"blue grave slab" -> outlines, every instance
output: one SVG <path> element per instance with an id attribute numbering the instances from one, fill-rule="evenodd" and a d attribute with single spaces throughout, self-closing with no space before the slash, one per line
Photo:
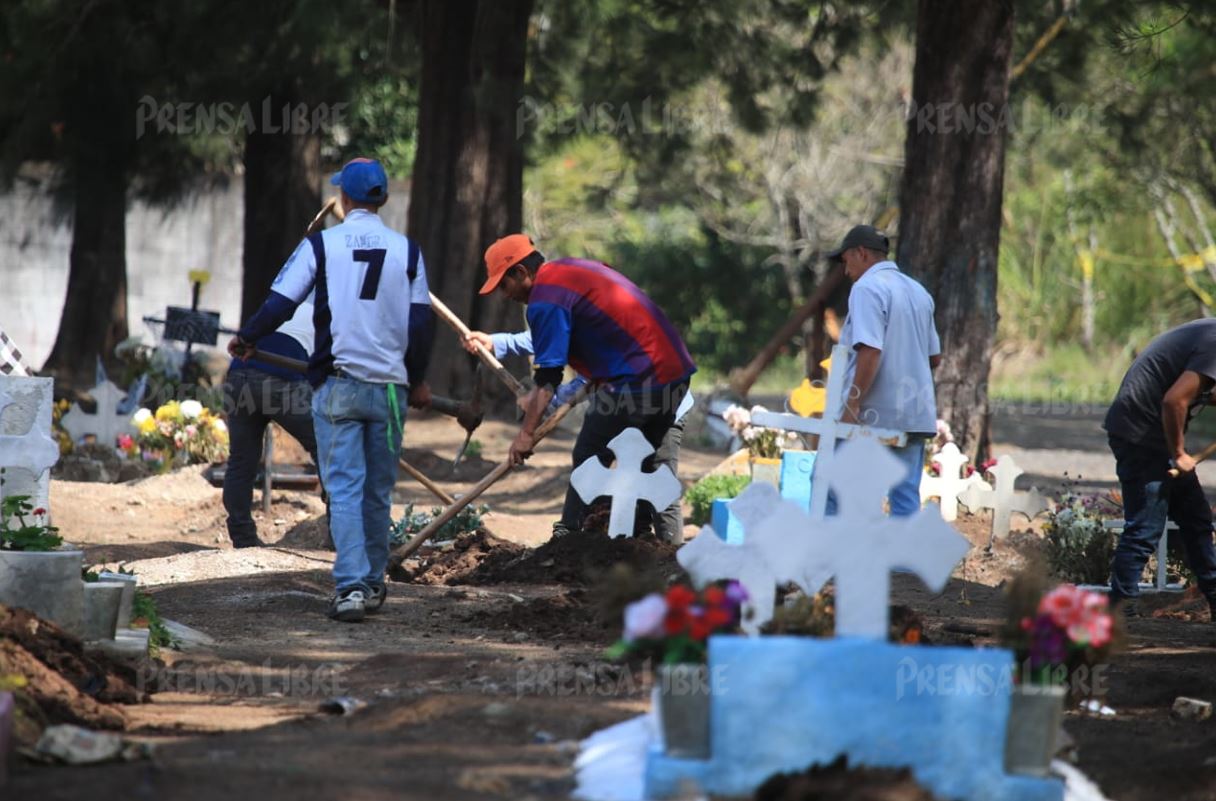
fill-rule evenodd
<path id="1" fill-rule="evenodd" d="M 805 512 L 810 512 L 812 477 L 816 455 L 815 451 L 787 450 L 782 453 L 780 485 L 780 493 L 783 498 L 795 503 Z"/>
<path id="2" fill-rule="evenodd" d="M 711 757 L 707 760 L 670 759 L 657 750 L 648 754 L 645 779 L 647 799 L 675 798 L 684 782 L 692 782 L 709 794 L 748 796 L 771 775 L 828 763 L 845 753 L 851 764 L 910 768 L 920 783 L 942 799 L 998 801 L 1063 801 L 1063 780 L 1006 774 L 1003 768 L 1004 744 L 1012 681 L 1012 654 L 1007 650 L 898 645 L 856 638 L 759 637 L 715 636 L 710 640 L 709 659 L 713 688 L 711 715 Z"/>
<path id="3" fill-rule="evenodd" d="M 713 501 L 711 508 L 711 526 L 715 534 L 726 543 L 734 545 L 741 545 L 744 541 L 744 528 L 742 523 L 729 507 L 734 499 L 718 499 Z"/>

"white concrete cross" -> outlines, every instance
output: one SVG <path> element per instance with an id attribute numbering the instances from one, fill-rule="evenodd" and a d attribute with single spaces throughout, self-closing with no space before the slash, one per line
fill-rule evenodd
<path id="1" fill-rule="evenodd" d="M 137 433 L 132 423 L 130 414 L 118 411 L 120 405 L 127 395 L 111 382 L 107 380 L 92 389 L 88 394 L 96 400 L 97 408 L 95 414 L 87 414 L 75 403 L 63 417 L 62 424 L 71 436 L 74 443 L 79 442 L 81 438 L 87 435 L 94 435 L 98 444 L 114 447 L 119 435 Z"/>
<path id="2" fill-rule="evenodd" d="M 977 470 L 968 476 L 964 474 L 969 457 L 961 453 L 955 444 L 950 441 L 932 458 L 939 466 L 939 475 L 933 476 L 926 472 L 922 475 L 920 486 L 920 496 L 922 504 L 933 497 L 938 497 L 942 518 L 949 523 L 956 520 L 960 495 L 973 485 L 977 485 L 980 489 L 992 491 L 992 486 L 985 482 Z"/>
<path id="3" fill-rule="evenodd" d="M 901 567 L 916 573 L 931 589 L 940 590 L 971 545 L 940 517 L 933 505 L 909 518 L 889 518 L 882 513 L 882 502 L 890 488 L 905 475 L 900 461 L 873 439 L 864 438 L 842 445 L 833 473 L 824 477 L 839 498 L 839 515 L 815 521 L 794 504 L 776 499 L 774 489 L 752 485 L 738 498 L 734 511 L 745 527 L 745 543 L 735 546 L 725 544 L 707 528 L 677 553 L 677 559 L 699 585 L 715 580 L 733 578 L 744 584 L 752 598 L 753 619 L 744 623 L 744 630 L 753 635 L 771 618 L 776 586 L 792 581 L 809 594 L 816 594 L 830 576 L 836 579 L 836 635 L 883 639 L 887 638 L 890 572 Z"/>
<path id="4" fill-rule="evenodd" d="M 819 435 L 818 453 L 812 475 L 812 494 L 810 504 L 810 516 L 819 521 L 824 518 L 828 493 L 828 482 L 820 478 L 832 475 L 837 442 L 862 437 L 889 440 L 899 447 L 906 444 L 906 432 L 839 422 L 845 404 L 845 366 L 848 362 L 848 349 L 838 344 L 832 351 L 832 365 L 840 367 L 829 371 L 825 410 L 822 418 L 802 417 L 798 415 L 769 412 L 757 412 L 752 415 L 753 425 Z"/>
<path id="5" fill-rule="evenodd" d="M 27 433 L 20 435 L 0 435 L 0 467 L 11 468 L 21 468 L 30 471 L 37 478 L 56 464 L 59 457 L 59 447 L 48 431 L 44 431 L 36 423 L 29 428 Z M 5 409 L 13 403 L 13 398 L 0 389 L 0 417 L 4 414 Z"/>
<path id="6" fill-rule="evenodd" d="M 994 479 L 993 488 L 987 491 L 974 484 L 966 489 L 958 498 L 973 513 L 987 507 L 993 510 L 990 544 L 997 539 L 1008 536 L 1012 514 L 1017 511 L 1031 519 L 1049 508 L 1049 502 L 1034 487 L 1028 492 L 1015 492 L 1015 481 L 1024 471 L 1016 465 L 1011 456 L 1007 454 L 1000 457 L 995 467 L 990 470 Z"/>
<path id="7" fill-rule="evenodd" d="M 653 473 L 642 472 L 642 462 L 654 453 L 654 449 L 639 429 L 628 428 L 608 443 L 617 460 L 614 468 L 605 468 L 597 457 L 588 458 L 572 472 L 570 484 L 587 504 L 599 497 L 610 495 L 612 502 L 608 531 L 610 537 L 633 536 L 637 502 L 641 500 L 648 501 L 659 513 L 682 495 L 682 486 L 669 467 L 661 464 Z"/>

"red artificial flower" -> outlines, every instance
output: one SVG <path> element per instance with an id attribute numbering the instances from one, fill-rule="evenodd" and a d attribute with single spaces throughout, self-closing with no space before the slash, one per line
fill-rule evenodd
<path id="1" fill-rule="evenodd" d="M 720 607 L 708 607 L 703 616 L 704 622 L 710 627 L 715 630 L 726 626 L 733 622 L 733 615 L 727 609 Z"/>
<path id="2" fill-rule="evenodd" d="M 687 609 L 683 607 L 676 608 L 669 603 L 669 607 L 664 620 L 664 630 L 667 635 L 673 636 L 683 633 L 689 626 L 691 619 Z"/>
<path id="3" fill-rule="evenodd" d="M 45 508 L 39 507 L 34 510 L 33 513 L 36 516 L 40 516 L 44 515 L 48 512 Z"/>
<path id="4" fill-rule="evenodd" d="M 711 632 L 711 628 L 704 616 L 696 616 L 691 618 L 691 623 L 690 636 L 695 640 L 702 641 L 706 639 Z"/>
<path id="5" fill-rule="evenodd" d="M 681 585 L 677 585 L 669 588 L 666 598 L 669 608 L 685 609 L 696 601 L 696 594 L 688 587 Z"/>
<path id="6" fill-rule="evenodd" d="M 714 586 L 706 589 L 703 594 L 703 598 L 706 604 L 715 607 L 719 607 L 724 605 L 726 601 L 726 594 L 721 588 Z"/>

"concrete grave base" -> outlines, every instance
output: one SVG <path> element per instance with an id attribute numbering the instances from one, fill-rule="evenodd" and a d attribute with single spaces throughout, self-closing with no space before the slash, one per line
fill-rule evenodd
<path id="1" fill-rule="evenodd" d="M 83 634 L 84 594 L 81 572 L 83 564 L 83 551 L 74 550 L 41 552 L 0 551 L 0 604 L 25 609 L 77 636 Z"/>
<path id="2" fill-rule="evenodd" d="M 84 622 L 82 639 L 89 641 L 114 639 L 117 628 L 118 618 L 126 583 L 120 582 L 96 581 L 98 582 L 84 582 Z"/>
<path id="3" fill-rule="evenodd" d="M 123 628 L 117 630 L 113 639 L 95 641 L 86 644 L 85 650 L 89 652 L 100 652 L 111 658 L 124 662 L 137 663 L 147 658 L 149 653 L 150 631 L 142 628 L 136 629 Z"/>
<path id="4" fill-rule="evenodd" d="M 831 762 L 844 753 L 852 764 L 880 767 L 909 767 L 922 785 L 943 799 L 984 799 L 988 801 L 1063 801 L 1064 784 L 1061 780 L 1007 775 L 1002 768 L 1012 685 L 1013 656 L 1007 650 L 901 646 L 858 638 L 746 637 L 716 636 L 709 643 L 711 755 L 707 760 L 672 759 L 656 749 L 647 754 L 644 797 L 655 799 L 678 797 L 683 782 L 692 781 L 705 793 L 747 797 L 770 776 Z"/>
<path id="5" fill-rule="evenodd" d="M 117 621 L 117 628 L 121 629 L 129 627 L 132 620 L 134 599 L 137 586 L 137 577 L 133 575 L 104 571 L 99 574 L 100 580 L 106 582 L 121 582 L 124 586 Z"/>

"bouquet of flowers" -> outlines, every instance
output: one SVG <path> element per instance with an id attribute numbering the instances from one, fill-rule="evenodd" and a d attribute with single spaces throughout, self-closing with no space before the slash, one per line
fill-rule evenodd
<path id="1" fill-rule="evenodd" d="M 748 599 L 747 590 L 738 582 L 732 580 L 707 587 L 699 593 L 685 585 L 672 586 L 665 594 L 652 593 L 627 606 L 624 613 L 624 631 L 622 637 L 608 652 L 609 658 L 618 659 L 631 656 L 654 659 L 663 664 L 704 663 L 707 657 L 706 642 L 710 634 L 734 632 L 741 621 L 741 607 Z"/>
<path id="2" fill-rule="evenodd" d="M 1046 536 L 1046 558 L 1053 573 L 1062 579 L 1080 583 L 1101 584 L 1107 581 L 1116 538 L 1115 534 L 1104 527 L 1104 519 L 1121 517 L 1121 505 L 1109 496 L 1079 494 L 1070 489 L 1062 494 L 1054 508 L 1049 511 L 1044 529 Z"/>
<path id="3" fill-rule="evenodd" d="M 1019 682 L 1026 684 L 1051 685 L 1069 685 L 1075 693 L 1085 689 L 1085 676 L 1080 673 L 1106 659 L 1112 651 L 1116 638 L 1115 619 L 1110 610 L 1107 597 L 1100 593 L 1087 591 L 1070 584 L 1062 584 L 1043 594 L 1032 608 L 1028 605 L 1029 597 L 1025 591 L 1026 583 L 1014 581 L 1012 614 L 1006 626 L 1005 639 L 1017 656 L 1016 674 Z"/>
<path id="4" fill-rule="evenodd" d="M 121 440 L 118 447 L 132 457 L 137 451 L 145 461 L 157 461 L 164 469 L 173 464 L 212 463 L 225 460 L 228 454 L 228 432 L 224 421 L 196 400 L 170 401 L 158 408 L 155 413 L 143 407 L 133 415 L 132 422 L 139 433 L 134 439 Z"/>
<path id="5" fill-rule="evenodd" d="M 740 406 L 731 404 L 722 415 L 732 432 L 744 442 L 753 458 L 779 458 L 785 448 L 790 446 L 799 439 L 796 433 L 752 425 L 752 414 L 768 410 L 761 406 L 754 406 L 750 411 Z"/>

